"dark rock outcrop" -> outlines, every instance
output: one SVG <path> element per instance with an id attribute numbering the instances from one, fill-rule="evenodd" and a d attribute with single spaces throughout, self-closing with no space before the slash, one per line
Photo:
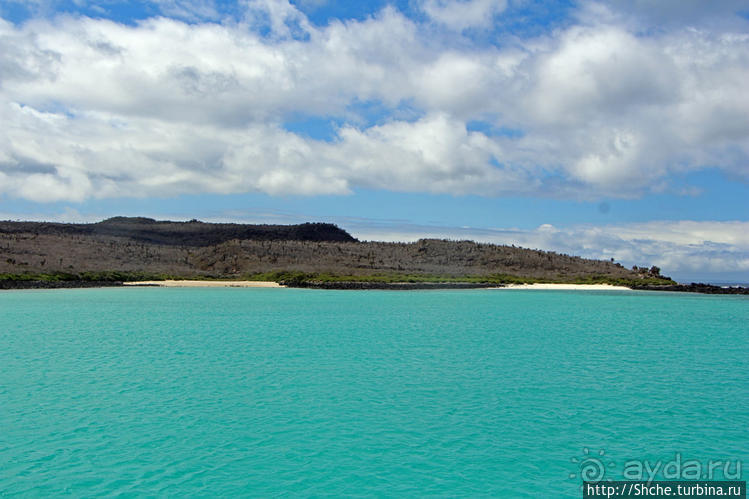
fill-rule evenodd
<path id="1" fill-rule="evenodd" d="M 724 287 L 702 283 L 693 283 L 689 284 L 661 285 L 634 285 L 630 288 L 637 290 L 660 291 L 683 292 L 710 294 L 724 294 L 749 295 L 749 288 L 743 287 Z"/>
<path id="2" fill-rule="evenodd" d="M 0 280 L 0 290 L 36 289 L 90 288 L 103 287 L 111 287 L 122 286 L 122 282 L 112 281 L 93 281 L 77 280 L 55 281 L 27 280 L 9 280 Z"/>
<path id="3" fill-rule="evenodd" d="M 224 223 L 206 223 L 195 220 L 184 222 L 161 221 L 140 217 L 114 217 L 97 223 L 87 224 L 74 224 L 39 222 L 0 222 L 0 233 L 22 233 L 40 235 L 73 236 L 100 236 L 119 237 L 148 244 L 197 247 L 214 245 L 233 240 L 346 242 L 357 241 L 349 233 L 333 224 L 323 223 L 308 223 L 293 225 L 259 225 Z"/>

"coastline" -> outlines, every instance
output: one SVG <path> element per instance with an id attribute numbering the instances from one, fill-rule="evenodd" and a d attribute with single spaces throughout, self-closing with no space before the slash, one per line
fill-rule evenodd
<path id="1" fill-rule="evenodd" d="M 162 281 L 142 281 L 126 282 L 122 283 L 123 286 L 144 287 L 206 287 L 210 288 L 219 287 L 263 288 L 280 288 L 286 286 L 273 281 L 247 281 L 217 280 L 164 280 Z"/>
<path id="2" fill-rule="evenodd" d="M 458 289 L 478 289 L 495 288 L 499 285 L 492 283 L 458 282 L 392 282 L 370 281 L 321 281 L 311 280 L 309 281 L 295 281 L 283 283 L 289 287 L 337 290 L 415 290 Z"/>
<path id="3" fill-rule="evenodd" d="M 606 291 L 610 290 L 631 291 L 630 287 L 607 284 L 571 284 L 539 283 L 535 283 L 531 284 L 510 284 L 496 289 L 506 289 L 510 290 L 514 289 L 531 290 L 589 290 Z"/>
<path id="4" fill-rule="evenodd" d="M 483 289 L 527 290 L 612 291 L 648 291 L 671 292 L 723 295 L 749 295 L 749 287 L 725 287 L 701 283 L 661 285 L 645 284 L 635 284 L 628 286 L 601 283 L 595 284 L 548 283 L 517 284 L 513 283 L 504 284 L 483 282 L 398 282 L 364 281 L 281 280 L 275 281 L 225 280 L 198 280 L 194 279 L 178 280 L 154 280 L 132 281 L 110 280 L 18 280 L 6 279 L 0 281 L 0 290 L 93 288 L 104 287 L 149 287 L 190 288 L 302 288 L 336 290 L 406 290 Z"/>
<path id="5" fill-rule="evenodd" d="M 90 281 L 82 280 L 68 280 L 52 281 L 30 280 L 0 280 L 0 290 L 24 290 L 47 289 L 65 289 L 88 288 L 120 287 L 124 284 L 120 281 L 104 281 L 94 280 Z"/>

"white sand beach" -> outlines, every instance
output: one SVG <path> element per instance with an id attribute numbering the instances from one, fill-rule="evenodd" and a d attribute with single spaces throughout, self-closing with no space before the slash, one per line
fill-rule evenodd
<path id="1" fill-rule="evenodd" d="M 496 289 L 520 289 L 543 290 L 599 290 L 603 291 L 614 290 L 630 290 L 630 288 L 623 286 L 619 286 L 607 284 L 562 284 L 540 283 L 536 283 L 532 284 L 508 284 L 507 286 Z"/>
<path id="2" fill-rule="evenodd" d="M 148 286 L 171 287 L 232 287 L 255 288 L 273 288 L 286 287 L 272 281 L 238 281 L 226 280 L 222 281 L 216 280 L 166 280 L 162 281 L 144 281 L 128 282 L 122 283 L 126 286 Z"/>

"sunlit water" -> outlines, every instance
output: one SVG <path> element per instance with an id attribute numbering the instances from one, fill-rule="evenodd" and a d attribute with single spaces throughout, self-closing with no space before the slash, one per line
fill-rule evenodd
<path id="1" fill-rule="evenodd" d="M 326 291 L 286 289 L 117 289 L 0 292 L 0 493 L 33 496 L 130 494 L 188 496 L 358 495 L 401 496 L 430 495 L 525 497 L 579 497 L 581 466 L 594 458 L 605 466 L 605 477 L 619 478 L 628 460 L 671 461 L 676 459 L 749 461 L 749 298 L 638 292 L 505 291 Z"/>

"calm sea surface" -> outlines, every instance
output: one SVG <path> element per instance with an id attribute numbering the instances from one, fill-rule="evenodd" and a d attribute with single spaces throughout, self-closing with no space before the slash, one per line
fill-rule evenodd
<path id="1" fill-rule="evenodd" d="M 709 462 L 730 462 L 729 474 L 745 464 L 749 475 L 749 298 L 638 292 L 502 291 L 330 291 L 287 289 L 160 289 L 146 288 L 0 292 L 0 494 L 31 496 L 85 495 L 262 496 L 290 495 L 579 497 L 580 474 L 598 465 L 594 475 L 619 479 L 635 463 L 670 464 L 696 461 L 706 474 Z"/>

